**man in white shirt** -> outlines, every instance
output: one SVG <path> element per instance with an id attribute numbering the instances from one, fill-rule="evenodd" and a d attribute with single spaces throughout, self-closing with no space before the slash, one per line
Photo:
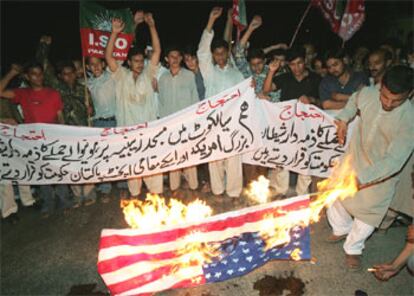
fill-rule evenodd
<path id="1" fill-rule="evenodd" d="M 395 66 L 386 71 L 382 80 L 381 88 L 367 87 L 352 95 L 344 109 L 336 117 L 338 140 L 340 144 L 344 144 L 348 123 L 355 117 L 359 115 L 360 119 L 354 128 L 345 157 L 350 157 L 352 168 L 355 171 L 360 190 L 352 197 L 341 200 L 336 200 L 327 211 L 327 217 L 333 231 L 332 235 L 326 240 L 330 242 L 337 242 L 346 239 L 343 247 L 346 257 L 346 266 L 351 269 L 359 269 L 361 265 L 361 256 L 367 239 L 380 224 L 389 207 L 401 178 L 400 171 L 414 149 L 414 126 L 413 122 L 414 110 L 410 98 L 413 93 L 413 70 L 405 66 Z"/>
<path id="2" fill-rule="evenodd" d="M 112 55 L 116 38 L 119 33 L 123 31 L 125 25 L 121 19 L 112 19 L 112 32 L 105 52 L 105 56 L 109 69 L 116 84 L 116 94 L 117 100 L 116 117 L 118 126 L 124 126 L 133 125 L 157 119 L 157 112 L 152 81 L 156 75 L 159 68 L 159 62 L 161 51 L 160 43 L 154 20 L 151 13 L 146 13 L 140 22 L 144 21 L 148 25 L 151 37 L 153 52 L 150 61 L 147 66 L 144 65 L 145 53 L 133 47 L 128 54 L 128 64 L 130 69 L 126 69 L 118 64 Z M 162 174 L 159 174 L 143 178 L 150 192 L 158 194 L 162 193 L 163 189 L 163 183 Z M 128 180 L 128 186 L 131 194 L 135 197 L 140 194 L 142 185 L 142 178 L 134 178 Z"/>
<path id="3" fill-rule="evenodd" d="M 87 69 L 92 73 L 92 77 L 89 78 L 87 82 L 87 86 L 90 92 L 95 112 L 95 115 L 92 122 L 94 127 L 116 127 L 116 120 L 115 116 L 116 112 L 116 101 L 115 82 L 112 78 L 110 73 L 105 70 L 105 63 L 103 59 L 95 57 L 88 57 L 87 62 Z M 96 185 L 97 190 L 101 192 L 101 201 L 105 203 L 109 202 L 112 186 L 110 182 L 103 182 Z"/>
<path id="4" fill-rule="evenodd" d="M 213 28 L 214 23 L 222 14 L 222 7 L 214 7 L 211 11 L 207 25 L 202 35 L 197 54 L 200 68 L 204 80 L 206 91 L 206 98 L 217 94 L 235 85 L 244 79 L 240 71 L 230 63 L 229 58 L 230 56 L 228 43 L 223 40 L 213 40 L 214 35 Z M 243 177 L 241 156 L 237 155 L 223 160 L 215 161 L 209 163 L 209 167 L 211 187 L 213 194 L 220 195 L 226 192 L 228 196 L 236 199 L 241 195 L 243 184 Z"/>
<path id="5" fill-rule="evenodd" d="M 159 113 L 161 118 L 168 116 L 198 102 L 199 102 L 197 88 L 193 73 L 185 68 L 181 67 L 183 56 L 179 48 L 175 47 L 171 47 L 166 51 L 166 55 L 165 59 L 168 65 L 169 70 L 160 76 L 158 83 L 159 99 Z M 191 190 L 195 190 L 198 186 L 197 171 L 197 166 L 194 166 L 183 169 L 176 170 L 169 173 L 170 189 L 175 192 L 180 186 L 182 174 L 186 179 Z"/>

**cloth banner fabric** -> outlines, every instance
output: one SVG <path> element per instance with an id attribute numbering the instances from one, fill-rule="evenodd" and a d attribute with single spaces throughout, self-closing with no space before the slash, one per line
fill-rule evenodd
<path id="1" fill-rule="evenodd" d="M 243 153 L 250 150 L 259 148 L 262 144 L 258 133 L 259 123 L 255 118 L 256 110 L 258 105 L 250 78 L 232 88 L 160 120 L 126 127 L 104 128 L 75 127 L 62 125 L 34 124 L 13 126 L 0 124 L 0 153 L 2 160 L 0 164 L 1 183 L 15 181 L 21 184 L 90 183 L 123 179 L 151 175 L 187 167 L 214 160 L 219 160 Z"/>
<path id="2" fill-rule="evenodd" d="M 310 234 L 309 227 L 305 227 L 310 216 L 309 197 L 305 195 L 225 213 L 210 217 L 196 223 L 181 224 L 173 226 L 166 226 L 159 229 L 144 230 L 130 229 L 103 229 L 101 233 L 97 266 L 98 271 L 112 295 L 151 295 L 156 292 L 169 289 L 190 287 L 208 283 L 219 282 L 244 275 L 274 259 L 294 260 L 307 260 L 311 259 L 310 246 Z M 299 221 L 289 232 L 290 238 L 283 237 L 266 249 L 266 236 L 262 231 L 270 224 L 268 218 L 280 221 L 292 213 L 297 213 L 296 217 L 303 217 L 303 221 Z M 212 245 L 217 251 L 208 263 L 186 266 L 181 265 L 188 253 L 186 246 L 195 240 L 190 238 L 195 234 L 199 241 L 200 245 Z"/>
<path id="3" fill-rule="evenodd" d="M 39 124 L 24 124 L 15 126 L 0 124 L 0 183 L 14 183 L 35 185 L 60 183 L 71 184 L 94 183 L 140 177 L 161 173 L 242 154 L 244 162 L 270 167 L 281 166 L 293 171 L 303 174 L 327 177 L 336 159 L 342 155 L 345 150 L 337 142 L 333 117 L 314 106 L 301 104 L 296 100 L 280 103 L 272 103 L 257 99 L 250 78 L 229 89 L 160 120 L 126 127 L 102 128 L 75 127 L 63 125 Z"/>
<path id="4" fill-rule="evenodd" d="M 115 59 L 122 60 L 126 60 L 128 52 L 131 46 L 135 34 L 134 30 L 133 17 L 131 11 L 128 9 L 109 10 L 104 8 L 93 2 L 87 1 L 80 1 L 80 28 L 82 51 L 82 56 L 86 57 L 88 56 L 93 57 L 104 58 L 105 49 L 112 30 L 112 18 L 119 18 L 123 20 L 125 24 L 125 28 L 123 32 L 119 34 L 115 42 L 113 56 Z"/>
<path id="5" fill-rule="evenodd" d="M 265 119 L 265 123 L 260 131 L 263 142 L 263 146 L 256 150 L 243 155 L 243 162 L 248 164 L 257 165 L 274 168 L 279 167 L 283 167 L 295 172 L 306 175 L 313 175 L 321 177 L 329 177 L 330 170 L 343 154 L 345 150 L 346 146 L 339 145 L 336 135 L 336 127 L 332 116 L 313 105 L 302 104 L 296 100 L 278 103 L 272 103 L 268 101 L 261 100 L 261 106 L 260 110 L 262 113 L 260 117 Z"/>

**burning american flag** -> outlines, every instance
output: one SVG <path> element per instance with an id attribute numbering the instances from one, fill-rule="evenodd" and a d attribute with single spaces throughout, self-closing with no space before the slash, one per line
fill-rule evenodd
<path id="1" fill-rule="evenodd" d="M 155 292 L 169 289 L 190 287 L 202 284 L 222 281 L 241 276 L 273 259 L 283 259 L 302 260 L 310 259 L 310 237 L 308 224 L 319 221 L 321 211 L 336 200 L 352 197 L 358 190 L 356 175 L 352 168 L 350 158 L 346 158 L 333 172 L 330 178 L 318 183 L 318 193 L 268 203 L 269 195 L 269 181 L 263 177 L 251 183 L 247 192 L 249 198 L 261 204 L 252 207 L 213 216 L 211 208 L 198 199 L 187 205 L 173 198 L 167 203 L 165 199 L 155 195 L 148 195 L 146 201 L 133 200 L 121 203 L 127 223 L 133 228 L 120 230 L 104 229 L 101 234 L 98 259 L 98 271 L 112 294 L 119 295 L 150 295 Z"/>
<path id="2" fill-rule="evenodd" d="M 201 222 L 188 222 L 180 224 L 169 223 L 165 225 L 136 229 L 103 229 L 101 236 L 98 260 L 98 271 L 112 294 L 121 295 L 143 295 L 169 289 L 190 287 L 206 283 L 218 282 L 241 276 L 273 259 L 310 259 L 310 238 L 308 226 L 310 215 L 309 196 L 301 196 L 281 201 L 263 204 L 206 218 L 200 215 Z M 278 220 L 285 220 L 290 213 L 298 214 L 291 220 L 297 225 L 288 224 L 285 235 L 276 236 L 271 235 Z M 150 196 L 153 212 L 165 212 L 165 204 L 162 199 Z M 142 203 L 133 209 L 140 209 L 139 215 L 146 216 L 142 211 L 145 207 Z M 178 205 L 167 207 L 169 211 Z M 181 213 L 188 208 L 181 208 Z M 198 212 L 204 212 L 198 208 Z"/>

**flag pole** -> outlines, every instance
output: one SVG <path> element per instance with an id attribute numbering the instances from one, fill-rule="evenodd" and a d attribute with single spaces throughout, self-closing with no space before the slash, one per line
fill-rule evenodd
<path id="1" fill-rule="evenodd" d="M 87 82 L 86 67 L 85 56 L 82 57 L 82 62 L 84 78 L 84 86 L 85 100 L 84 104 L 85 104 L 87 110 L 88 126 L 91 126 L 91 118 L 89 112 L 90 102 L 89 93 L 87 87 Z"/>
<path id="2" fill-rule="evenodd" d="M 301 26 L 310 9 L 312 5 L 312 3 L 310 0 L 309 4 L 306 9 L 297 27 L 296 28 L 295 32 L 290 42 L 289 47 L 290 49 L 294 43 L 295 40 Z"/>

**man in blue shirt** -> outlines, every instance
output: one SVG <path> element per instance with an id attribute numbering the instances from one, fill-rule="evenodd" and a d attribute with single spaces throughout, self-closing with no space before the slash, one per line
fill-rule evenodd
<path id="1" fill-rule="evenodd" d="M 324 60 L 328 70 L 328 75 L 322 79 L 319 88 L 319 98 L 324 109 L 342 109 L 346 104 L 349 98 L 355 91 L 359 90 L 364 86 L 369 85 L 368 77 L 362 72 L 353 72 L 351 68 L 347 67 L 346 63 L 344 62 L 345 52 L 343 49 L 327 52 Z"/>

